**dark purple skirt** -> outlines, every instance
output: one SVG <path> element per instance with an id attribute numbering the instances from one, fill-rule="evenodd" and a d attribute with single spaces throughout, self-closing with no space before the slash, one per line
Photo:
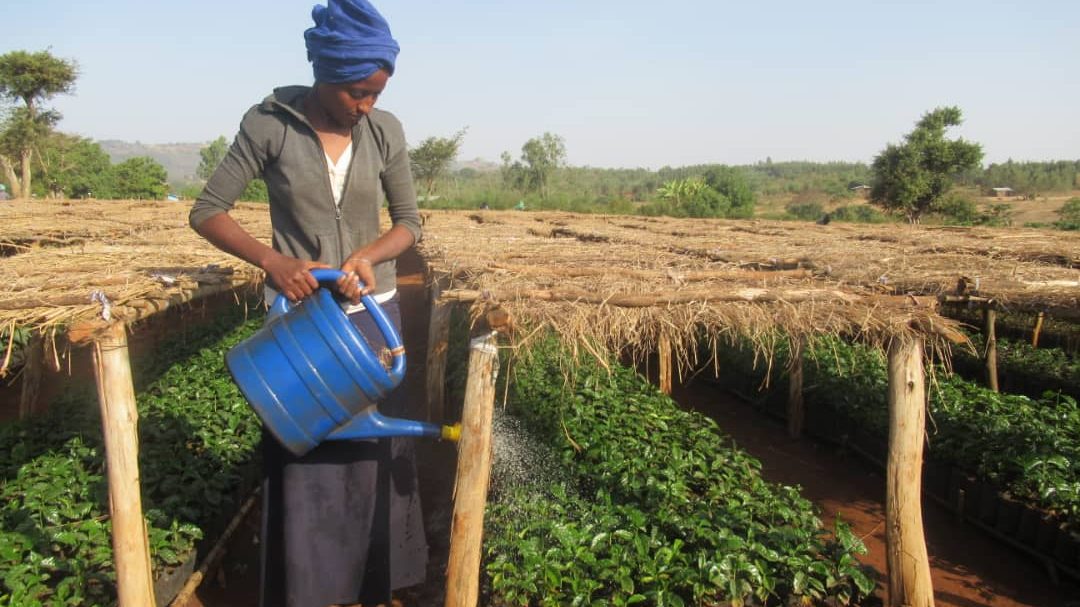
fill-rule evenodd
<path id="1" fill-rule="evenodd" d="M 264 466 L 260 607 L 323 607 L 334 604 L 388 604 L 391 590 L 418 584 L 424 580 L 428 549 L 424 532 L 415 465 L 415 446 L 412 438 L 326 442 L 298 459 L 287 451 L 266 431 L 262 439 Z M 413 417 L 404 396 L 405 390 L 400 386 L 378 405 L 380 412 L 392 416 Z M 369 314 L 362 312 L 349 316 L 377 352 L 385 343 Z M 401 322 L 397 296 L 381 306 L 400 330 Z"/>

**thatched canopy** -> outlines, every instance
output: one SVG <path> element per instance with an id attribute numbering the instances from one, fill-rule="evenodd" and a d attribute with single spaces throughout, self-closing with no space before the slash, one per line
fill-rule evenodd
<path id="1" fill-rule="evenodd" d="M 547 325 L 584 349 L 651 349 L 662 335 L 679 345 L 703 333 L 721 338 L 745 336 L 763 344 L 780 330 L 793 335 L 840 333 L 878 345 L 897 335 L 923 334 L 939 340 L 955 326 L 938 314 L 938 296 L 945 294 L 990 298 L 1009 309 L 1038 311 L 1073 320 L 1080 318 L 1080 240 L 1067 233 L 1025 229 L 999 230 L 744 221 L 655 218 L 505 211 L 425 212 L 425 239 L 418 247 L 437 275 L 447 279 L 444 298 L 504 309 L 521 329 Z M 7 287 L 0 293 L 0 326 L 89 333 L 106 322 L 101 316 L 132 322 L 171 305 L 225 290 L 258 287 L 262 277 L 254 268 L 214 249 L 187 227 L 187 204 L 171 202 L 113 201 L 38 201 L 0 203 L 0 278 Z M 269 240 L 269 219 L 265 206 L 241 204 L 232 214 L 257 237 Z"/>
<path id="2" fill-rule="evenodd" d="M 48 201 L 0 203 L 0 280 L 5 286 L 0 293 L 0 330 L 21 327 L 52 334 L 74 330 L 85 336 L 115 320 L 133 322 L 175 304 L 232 289 L 258 286 L 263 279 L 260 270 L 216 250 L 190 229 L 187 222 L 188 205 L 174 202 L 129 201 Z M 269 219 L 264 205 L 239 205 L 233 215 L 253 233 L 269 236 Z"/>
<path id="3" fill-rule="evenodd" d="M 426 213 L 426 237 L 420 248 L 430 265 L 452 280 L 444 297 L 468 301 L 490 301 L 507 310 L 516 321 L 527 325 L 546 324 L 579 343 L 614 349 L 629 346 L 650 350 L 661 335 L 686 346 L 700 333 L 714 337 L 747 337 L 765 347 L 779 330 L 790 335 L 842 334 L 877 345 L 899 335 L 921 333 L 934 339 L 955 337 L 952 323 L 938 315 L 939 296 L 950 294 L 979 301 L 991 299 L 1010 309 L 1046 310 L 1065 319 L 1080 317 L 1080 239 L 1064 233 L 1023 229 L 998 230 L 839 224 L 827 225 L 770 221 L 736 221 L 487 211 Z"/>

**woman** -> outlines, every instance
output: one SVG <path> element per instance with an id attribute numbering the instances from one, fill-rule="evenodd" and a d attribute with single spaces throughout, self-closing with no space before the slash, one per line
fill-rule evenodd
<path id="1" fill-rule="evenodd" d="M 372 294 L 400 328 L 394 259 L 420 239 L 420 225 L 405 139 L 400 123 L 392 114 L 373 108 L 393 71 L 398 49 L 385 20 L 366 0 L 331 0 L 313 9 L 315 26 L 304 32 L 309 58 L 313 63 L 315 86 L 280 88 L 245 114 L 237 138 L 189 213 L 192 227 L 217 247 L 265 270 L 268 302 L 280 292 L 294 302 L 308 296 L 319 286 L 308 270 L 318 267 L 339 267 L 346 275 L 335 288 L 353 304 L 346 311 L 376 349 L 383 341 L 362 305 L 357 305 L 362 294 Z M 268 436 L 264 437 L 264 512 L 261 605 L 299 607 L 388 603 L 390 590 L 423 582 L 427 552 L 416 485 L 413 444 L 407 439 L 326 443 L 302 457 L 293 457 Z M 273 233 L 272 248 L 260 243 L 227 214 L 249 181 L 260 176 L 267 184 Z M 389 415 L 406 415 L 399 387 L 379 408 Z M 393 228 L 379 234 L 379 208 L 385 195 Z"/>

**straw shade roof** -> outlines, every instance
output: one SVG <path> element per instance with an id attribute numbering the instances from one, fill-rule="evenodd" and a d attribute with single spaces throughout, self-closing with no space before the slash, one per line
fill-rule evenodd
<path id="1" fill-rule="evenodd" d="M 189 228 L 187 221 L 188 205 L 174 202 L 130 201 L 35 201 L 0 202 L 0 281 L 5 286 L 0 292 L 0 332 L 16 327 L 37 330 L 52 338 L 74 330 L 87 339 L 96 330 L 118 320 L 131 323 L 174 305 L 215 293 L 260 285 L 263 277 L 258 269 L 216 250 Z M 269 221 L 265 205 L 239 205 L 233 215 L 253 233 L 269 237 Z M 6 364 L 3 353 L 9 344 L 4 342 L 0 351 L 0 376 Z"/>
<path id="2" fill-rule="evenodd" d="M 662 335 L 687 352 L 693 340 L 747 337 L 764 347 L 777 335 L 843 334 L 878 346 L 897 336 L 922 334 L 940 341 L 954 336 L 954 323 L 938 315 L 939 296 L 989 298 L 1008 309 L 1038 311 L 1073 321 L 1080 317 L 1080 239 L 1067 233 L 1025 229 L 956 229 L 923 227 L 656 218 L 511 211 L 423 211 L 425 237 L 418 249 L 442 283 L 444 300 L 471 302 L 476 310 L 498 308 L 514 320 L 519 341 L 541 326 L 553 327 L 566 341 L 599 353 L 651 349 Z M 169 306 L 225 290 L 259 287 L 263 276 L 256 269 L 211 247 L 187 226 L 187 203 L 134 201 L 35 201 L 0 203 L 0 330 L 15 327 L 89 335 L 108 320 L 133 322 Z M 239 204 L 232 215 L 255 236 L 269 242 L 270 228 L 266 205 Z"/>
<path id="3" fill-rule="evenodd" d="M 444 298 L 497 304 L 521 325 L 545 324 L 585 348 L 651 350 L 662 336 L 668 339 L 685 361 L 695 340 L 746 337 L 766 351 L 779 332 L 800 337 L 832 332 L 880 346 L 896 336 L 923 334 L 940 346 L 944 340 L 959 340 L 954 323 L 938 315 L 939 298 L 992 301 L 1014 310 L 1046 310 L 1063 318 L 1077 319 L 1080 290 L 1080 240 L 1067 233 L 1021 229 L 1000 230 L 835 224 L 826 226 L 804 223 L 768 221 L 740 221 L 484 211 L 426 213 L 425 238 L 419 247 L 435 272 L 451 278 Z"/>

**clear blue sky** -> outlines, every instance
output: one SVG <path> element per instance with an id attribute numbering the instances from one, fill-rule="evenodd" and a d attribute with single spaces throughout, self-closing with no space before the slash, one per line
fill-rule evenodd
<path id="1" fill-rule="evenodd" d="M 375 0 L 402 46 L 396 73 L 379 104 L 402 118 L 410 144 L 469 127 L 459 159 L 484 158 L 495 162 L 504 150 L 517 157 L 524 142 L 547 131 L 564 137 L 570 164 L 603 167 L 657 167 L 704 163 L 744 164 L 762 160 L 869 161 L 889 142 L 897 142 L 924 112 L 940 105 L 960 105 L 966 124 L 954 133 L 983 144 L 987 161 L 1080 159 L 1080 0 L 792 1 L 734 3 L 717 0 L 556 0 L 522 2 L 518 0 Z M 309 26 L 312 0 L 99 0 L 95 1 L 5 0 L 0 8 L 0 52 L 50 49 L 55 55 L 77 60 L 81 71 L 74 96 L 57 97 L 52 105 L 65 115 L 59 129 L 88 137 L 157 143 L 209 141 L 222 134 L 231 140 L 243 112 L 277 86 L 312 82 L 301 33 Z"/>

